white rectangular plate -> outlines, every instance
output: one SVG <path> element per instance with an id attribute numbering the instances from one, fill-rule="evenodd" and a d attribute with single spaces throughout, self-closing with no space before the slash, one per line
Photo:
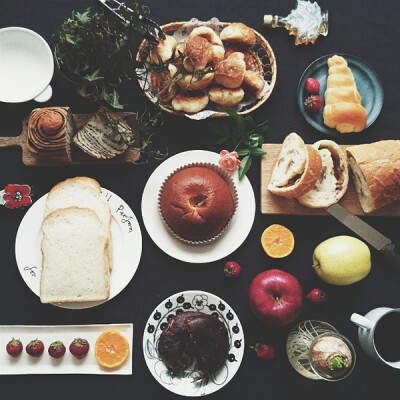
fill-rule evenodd
<path id="1" fill-rule="evenodd" d="M 133 325 L 128 323 L 121 324 L 81 325 L 66 325 L 40 326 L 6 325 L 0 326 L 0 361 L 0 375 L 48 374 L 93 374 L 116 375 L 132 375 L 133 330 Z M 95 344 L 97 339 L 102 332 L 111 330 L 119 332 L 125 336 L 129 343 L 130 349 L 130 353 L 126 361 L 119 369 L 113 370 L 108 370 L 100 366 L 97 361 L 94 354 Z M 88 340 L 90 347 L 89 352 L 86 357 L 80 360 L 76 359 L 69 351 L 69 346 L 73 339 L 81 337 Z M 43 354 L 38 358 L 31 357 L 26 353 L 25 348 L 28 343 L 37 338 L 42 340 L 45 346 Z M 20 339 L 24 347 L 23 351 L 18 358 L 12 358 L 6 351 L 6 344 L 13 338 Z M 60 359 L 54 359 L 48 353 L 48 348 L 51 343 L 58 340 L 62 341 L 66 348 L 66 354 Z"/>

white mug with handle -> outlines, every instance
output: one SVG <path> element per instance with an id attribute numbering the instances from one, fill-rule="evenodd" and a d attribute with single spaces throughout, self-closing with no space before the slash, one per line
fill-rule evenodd
<path id="1" fill-rule="evenodd" d="M 0 102 L 13 103 L 18 103 L 33 100 L 40 102 L 46 102 L 52 97 L 52 89 L 50 84 L 54 71 L 54 64 L 53 55 L 48 44 L 40 35 L 33 31 L 22 27 L 9 27 L 0 29 Z"/>
<path id="2" fill-rule="evenodd" d="M 379 307 L 370 311 L 364 316 L 354 313 L 351 316 L 351 321 L 359 327 L 358 335 L 361 346 L 367 355 L 374 359 L 394 368 L 400 369 L 400 359 L 397 361 L 389 361 L 383 358 L 379 353 L 376 347 L 375 340 L 375 331 L 377 326 L 384 316 L 388 315 L 390 313 L 400 313 L 400 308 Z"/>

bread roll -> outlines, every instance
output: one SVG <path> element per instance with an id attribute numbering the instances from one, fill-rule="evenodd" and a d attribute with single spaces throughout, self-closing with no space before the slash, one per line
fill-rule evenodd
<path id="1" fill-rule="evenodd" d="M 254 31 L 242 23 L 232 23 L 223 29 L 220 35 L 220 39 L 224 42 L 228 43 L 232 43 L 244 45 L 250 47 L 254 46 L 256 42 L 256 37 Z"/>
<path id="2" fill-rule="evenodd" d="M 194 75 L 187 73 L 183 76 L 179 75 L 176 79 L 177 84 L 184 90 L 193 91 L 198 91 L 204 89 L 209 86 L 212 82 L 214 78 L 214 72 L 208 72 L 200 78 L 196 73 Z M 170 65 L 170 69 L 172 72 L 172 77 L 176 73 L 177 69 L 174 65 Z"/>
<path id="3" fill-rule="evenodd" d="M 315 185 L 309 192 L 298 198 L 299 203 L 311 208 L 325 208 L 338 202 L 343 196 L 347 189 L 349 178 L 348 166 L 346 154 L 342 150 L 336 143 L 330 140 L 322 140 L 315 143 L 313 146 L 320 154 L 322 161 L 322 171 Z"/>
<path id="4" fill-rule="evenodd" d="M 353 179 L 361 206 L 364 212 L 368 213 L 387 205 L 400 199 L 400 140 L 387 140 L 374 143 L 347 147 L 347 151 L 349 162 L 352 172 Z"/>
<path id="5" fill-rule="evenodd" d="M 170 64 L 168 67 L 170 72 L 155 73 L 157 72 L 152 71 L 150 77 L 150 81 L 152 89 L 155 90 L 160 101 L 167 102 L 171 100 L 176 94 L 178 90 L 178 86 L 170 80 L 177 70 L 177 69 L 174 65 Z"/>
<path id="6" fill-rule="evenodd" d="M 35 109 L 31 112 L 28 122 L 27 129 L 27 147 L 31 152 L 45 156 L 55 156 L 59 159 L 62 158 L 66 161 L 71 161 L 70 141 L 74 133 L 74 123 L 72 114 L 69 107 L 47 107 Z"/>
<path id="7" fill-rule="evenodd" d="M 299 197 L 303 195 L 312 189 L 320 176 L 322 169 L 322 161 L 319 152 L 311 146 L 305 145 L 303 140 L 295 133 L 292 133 L 285 138 L 276 163 L 273 170 L 268 188 L 272 193 L 289 199 Z"/>
<path id="8" fill-rule="evenodd" d="M 325 94 L 325 106 L 323 112 L 324 124 L 331 128 L 335 128 L 341 133 L 359 132 L 365 129 L 368 117 L 366 110 L 361 104 L 361 97 L 358 91 L 353 75 L 344 58 L 340 56 L 335 55 L 328 59 L 328 64 L 329 68 L 328 72 L 327 87 Z"/>
<path id="9" fill-rule="evenodd" d="M 172 101 L 172 106 L 175 111 L 182 111 L 186 113 L 191 114 L 196 113 L 202 110 L 207 106 L 209 99 L 208 95 L 201 92 L 180 92 Z"/>
<path id="10" fill-rule="evenodd" d="M 229 57 L 232 53 L 236 52 L 240 52 L 244 54 L 244 59 L 246 66 L 246 70 L 251 70 L 255 72 L 261 73 L 262 71 L 259 70 L 260 66 L 259 60 L 257 55 L 252 50 L 245 46 L 237 44 L 232 44 L 226 49 L 225 54 L 225 58 Z"/>
<path id="11" fill-rule="evenodd" d="M 167 61 L 171 59 L 174 53 L 175 46 L 177 45 L 177 41 L 174 37 L 169 35 L 165 35 L 165 39 L 160 39 L 158 45 L 152 46 L 149 53 L 149 57 L 151 62 L 159 64 L 159 56 L 163 62 Z"/>
<path id="12" fill-rule="evenodd" d="M 189 38 L 193 38 L 197 36 L 201 37 L 205 39 L 211 43 L 211 44 L 221 46 L 223 47 L 223 44 L 220 38 L 214 30 L 209 27 L 204 26 L 201 26 L 194 28 L 192 32 L 189 34 Z"/>
<path id="13" fill-rule="evenodd" d="M 223 46 L 216 45 L 212 45 L 212 53 L 210 58 L 209 63 L 212 67 L 216 67 L 216 65 L 220 62 L 224 60 L 225 56 L 225 50 Z"/>
<path id="14" fill-rule="evenodd" d="M 212 51 L 213 51 L 211 43 L 207 40 L 200 36 L 196 36 L 191 38 L 189 36 L 186 41 L 185 51 L 184 53 L 186 57 L 184 63 L 185 69 L 191 72 L 195 69 L 200 70 L 204 69 L 210 60 L 212 55 Z"/>
<path id="15" fill-rule="evenodd" d="M 241 86 L 243 81 L 246 68 L 244 60 L 244 55 L 238 52 L 234 52 L 229 57 L 217 64 L 215 74 L 215 82 L 227 88 L 235 89 Z"/>
<path id="16" fill-rule="evenodd" d="M 257 73 L 253 71 L 249 70 L 246 70 L 244 76 L 243 84 L 243 88 L 246 93 L 252 97 L 258 98 L 262 92 L 264 88 L 265 82 L 263 78 Z"/>
<path id="17" fill-rule="evenodd" d="M 217 104 L 229 107 L 236 105 L 242 100 L 244 96 L 244 92 L 242 88 L 230 89 L 217 85 L 210 88 L 208 94 L 211 101 Z"/>

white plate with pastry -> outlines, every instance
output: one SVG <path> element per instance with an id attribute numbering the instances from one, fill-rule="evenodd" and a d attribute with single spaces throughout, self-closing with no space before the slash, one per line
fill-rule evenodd
<path id="1" fill-rule="evenodd" d="M 340 137 L 347 137 L 362 132 L 372 124 L 378 117 L 383 105 L 383 89 L 380 79 L 371 66 L 355 56 L 343 54 L 336 55 L 330 54 L 317 59 L 307 67 L 300 79 L 297 91 L 297 99 L 300 110 L 307 122 L 316 129 L 329 136 Z M 316 79 L 320 85 L 319 95 L 323 101 L 321 109 L 316 112 L 308 112 L 305 107 L 304 102 L 309 95 L 306 91 L 306 80 L 310 77 Z"/>
<path id="2" fill-rule="evenodd" d="M 142 249 L 142 239 L 139 224 L 132 210 L 122 199 L 112 192 L 103 188 L 93 179 L 80 177 L 68 179 L 56 185 L 50 192 L 35 202 L 25 215 L 18 229 L 15 248 L 17 264 L 22 277 L 30 289 L 39 296 L 42 303 L 51 304 L 70 309 L 80 309 L 93 307 L 111 299 L 121 292 L 130 282 L 138 267 Z"/>
<path id="3" fill-rule="evenodd" d="M 172 257 L 185 262 L 194 263 L 206 263 L 213 262 L 228 256 L 238 248 L 247 237 L 253 225 L 255 214 L 255 196 L 250 182 L 246 177 L 239 181 L 237 171 L 233 172 L 231 177 L 236 189 L 238 201 L 236 211 L 221 235 L 208 243 L 198 244 L 186 243 L 173 235 L 161 216 L 159 210 L 159 195 L 162 185 L 172 172 L 188 164 L 197 163 L 208 163 L 217 165 L 220 158 L 218 153 L 200 150 L 193 150 L 180 153 L 167 159 L 153 172 L 146 184 L 143 194 L 141 207 L 144 224 L 151 238 L 159 248 Z"/>

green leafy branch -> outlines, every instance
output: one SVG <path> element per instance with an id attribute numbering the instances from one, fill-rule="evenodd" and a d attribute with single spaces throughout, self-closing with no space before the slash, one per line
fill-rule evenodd
<path id="1" fill-rule="evenodd" d="M 225 122 L 219 124 L 212 122 L 210 124 L 211 128 L 217 137 L 216 143 L 218 146 L 225 145 L 237 152 L 240 158 L 242 157 L 238 172 L 240 181 L 245 176 L 251 166 L 253 157 L 257 157 L 265 155 L 267 153 L 262 149 L 262 145 L 264 142 L 264 134 L 268 128 L 268 120 L 257 124 L 250 115 L 242 116 L 235 111 L 227 107 L 223 107 L 223 111 L 227 113 L 230 118 Z"/>

